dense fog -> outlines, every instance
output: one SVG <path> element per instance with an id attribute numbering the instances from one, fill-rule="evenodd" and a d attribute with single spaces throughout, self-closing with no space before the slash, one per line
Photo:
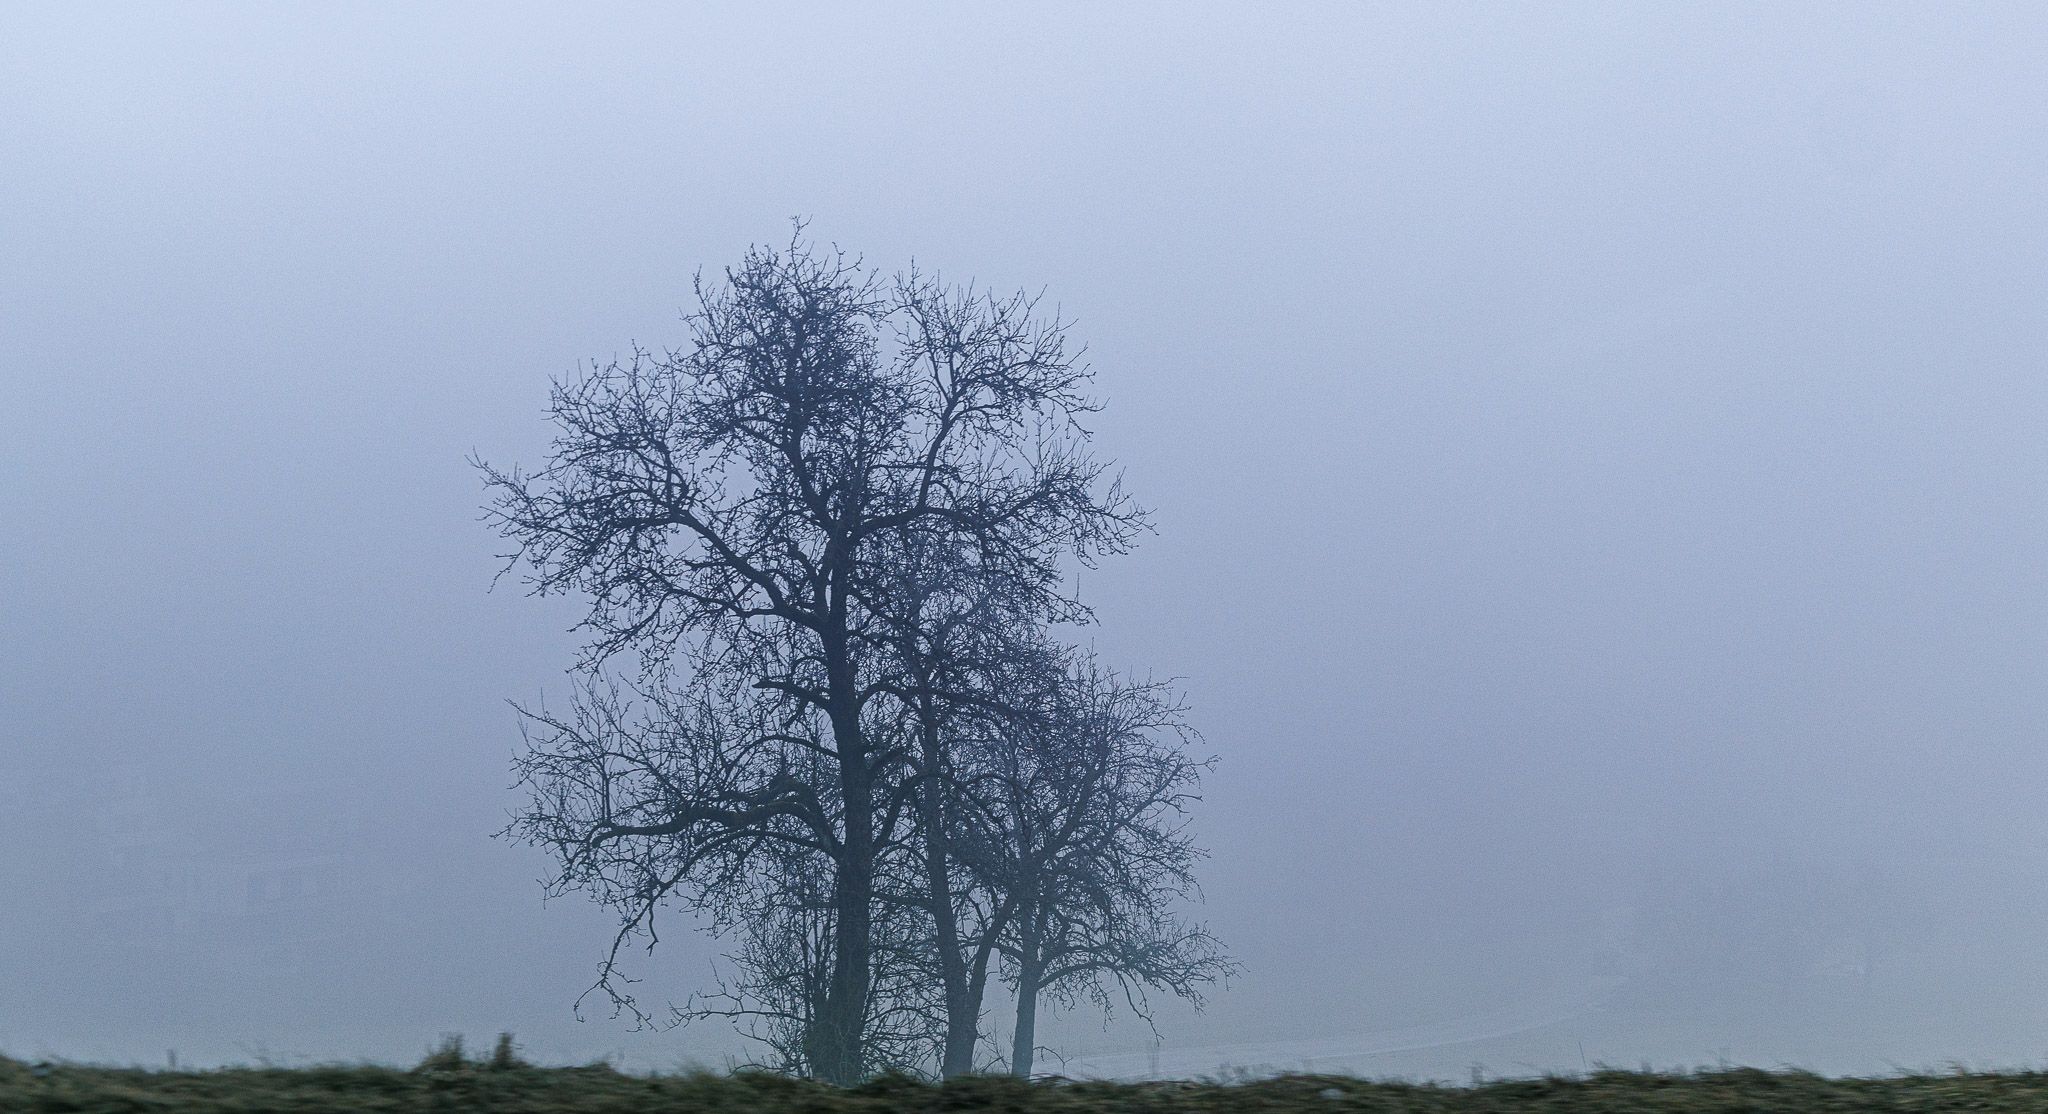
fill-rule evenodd
<path id="1" fill-rule="evenodd" d="M 581 899 L 540 900 L 545 857 L 502 839 L 519 726 L 506 701 L 565 695 L 578 601 L 528 599 L 479 516 L 485 490 L 467 458 L 542 463 L 549 377 L 682 338 L 692 279 L 788 236 L 791 218 L 873 263 L 1044 292 L 1077 322 L 1105 402 L 1095 443 L 1154 514 L 1156 533 L 1077 580 L 1104 660 L 1180 682 L 1215 768 L 1196 814 L 1207 922 L 1245 967 L 1199 1014 L 1064 1013 L 1043 1024 L 1071 1073 L 1200 1075 L 1236 1065 L 1437 1077 L 1726 1062 L 1839 1071 L 2037 1063 L 2048 1051 L 2048 745 L 2047 415 L 2048 15 L 2030 6 L 753 5 L 574 8 L 338 6 L 9 6 L 0 12 L 0 1052 L 128 1063 L 411 1061 L 442 1033 L 513 1033 L 536 1060 L 725 1065 L 749 1050 L 717 1024 L 641 1033 L 585 1002 L 613 920 Z M 722 943 L 676 930 L 636 966 L 648 995 L 679 998 L 705 985 Z"/>

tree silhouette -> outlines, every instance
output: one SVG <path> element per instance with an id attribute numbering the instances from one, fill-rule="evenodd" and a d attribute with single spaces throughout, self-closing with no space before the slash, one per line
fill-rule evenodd
<path id="1" fill-rule="evenodd" d="M 1126 548 L 1144 518 L 1087 449 L 1088 372 L 1068 350 L 1065 326 L 1024 295 L 994 296 L 913 273 L 886 280 L 857 261 L 804 242 L 800 227 L 785 249 L 756 248 L 717 282 L 698 281 L 686 348 L 657 356 L 647 352 L 556 381 L 550 411 L 558 430 L 545 466 L 532 474 L 480 464 L 492 494 L 487 517 L 514 545 L 534 593 L 587 596 L 585 669 L 593 673 L 623 661 L 650 716 L 630 717 L 617 693 L 588 685 L 570 716 L 532 715 L 537 729 L 520 770 L 531 804 L 509 831 L 549 850 L 560 864 L 556 887 L 585 889 L 621 910 L 622 926 L 596 985 L 635 1013 L 614 962 L 624 941 L 653 933 L 656 910 L 673 902 L 718 916 L 742 881 L 758 880 L 769 848 L 814 854 L 830 869 L 830 936 L 818 1002 L 801 1039 L 807 1069 L 828 1081 L 850 1082 L 870 1067 L 863 1046 L 874 984 L 876 881 L 883 854 L 902 838 L 915 791 L 907 706 L 916 699 L 901 662 L 906 560 L 949 563 L 1001 586 L 1014 616 L 1039 624 L 1086 620 L 1087 610 L 1061 593 L 1064 559 L 1086 562 Z"/>

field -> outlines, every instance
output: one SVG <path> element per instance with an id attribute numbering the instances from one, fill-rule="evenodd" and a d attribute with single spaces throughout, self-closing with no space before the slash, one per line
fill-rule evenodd
<path id="1" fill-rule="evenodd" d="M 699 1114 L 883 1114 L 985 1110 L 1018 1114 L 1075 1114 L 1116 1111 L 1200 1114 L 1231 1112 L 1402 1112 L 1456 1114 L 1655 1112 L 2048 1111 L 2048 1073 L 1959 1073 L 1863 1079 L 1833 1079 L 1804 1073 L 1730 1070 L 1684 1074 L 1602 1071 L 1581 1077 L 1489 1082 L 1465 1086 L 1366 1081 L 1350 1077 L 1299 1075 L 1253 1080 L 1157 1083 L 1025 1082 L 983 1076 L 936 1085 L 889 1077 L 847 1090 L 765 1074 L 630 1075 L 602 1066 L 555 1068 L 442 1060 L 408 1070 L 370 1066 L 182 1072 L 24 1063 L 0 1057 L 0 1112 L 68 1112 L 341 1114 L 480 1111 L 510 1114 Z"/>

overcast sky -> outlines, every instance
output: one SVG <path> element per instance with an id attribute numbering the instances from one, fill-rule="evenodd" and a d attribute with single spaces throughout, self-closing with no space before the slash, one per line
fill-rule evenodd
<path id="1" fill-rule="evenodd" d="M 1041 287 L 1079 322 L 1107 401 L 1099 442 L 1156 512 L 1158 535 L 1081 581 L 1110 661 L 1183 679 L 1217 769 L 1200 812 L 1209 921 L 1247 968 L 1202 1017 L 1164 1016 L 1162 1044 L 1201 1071 L 1229 1058 L 1413 1075 L 1726 1060 L 1846 1070 L 2048 1058 L 2048 515 L 2048 216 L 2048 17 L 2035 5 L 1158 5 L 116 6 L 0 6 L 0 1051 L 136 1062 L 413 1058 L 440 1033 L 514 1031 L 538 1058 L 716 1063 L 742 1046 L 712 1027 L 650 1036 L 569 1012 L 607 942 L 607 916 L 576 900 L 540 903 L 541 855 L 499 841 L 518 730 L 505 700 L 565 691 L 576 607 L 502 587 L 468 456 L 540 462 L 548 377 L 640 344 L 678 343 L 691 273 L 786 236 L 790 217 L 886 268 L 917 262 L 999 287 Z M 701 987 L 718 944 L 677 934 L 639 966 L 654 994 Z M 1070 1017 L 1051 1034 L 1074 1053 L 1146 1052 L 1144 1028 Z"/>

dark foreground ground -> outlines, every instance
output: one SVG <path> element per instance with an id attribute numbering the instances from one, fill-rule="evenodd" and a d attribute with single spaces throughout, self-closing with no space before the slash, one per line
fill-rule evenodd
<path id="1" fill-rule="evenodd" d="M 0 1057 L 0 1112 L 278 1112 L 430 1112 L 483 1111 L 528 1114 L 695 1112 L 729 1114 L 893 1114 L 904 1112 L 1000 1111 L 1015 1114 L 1081 1114 L 1085 1112 L 1459 1112 L 1604 1112 L 2048 1111 L 2048 1073 L 1958 1074 L 1837 1080 L 1808 1074 L 1736 1070 L 1683 1074 L 1602 1071 L 1585 1077 L 1496 1082 L 1467 1086 L 1373 1082 L 1346 1077 L 1299 1075 L 1251 1081 L 1175 1083 L 1020 1082 L 996 1076 L 935 1085 L 885 1078 L 848 1091 L 766 1074 L 637 1076 L 600 1066 L 579 1068 L 490 1067 L 483 1065 L 411 1069 L 352 1067 L 167 1072 L 24 1063 Z"/>

